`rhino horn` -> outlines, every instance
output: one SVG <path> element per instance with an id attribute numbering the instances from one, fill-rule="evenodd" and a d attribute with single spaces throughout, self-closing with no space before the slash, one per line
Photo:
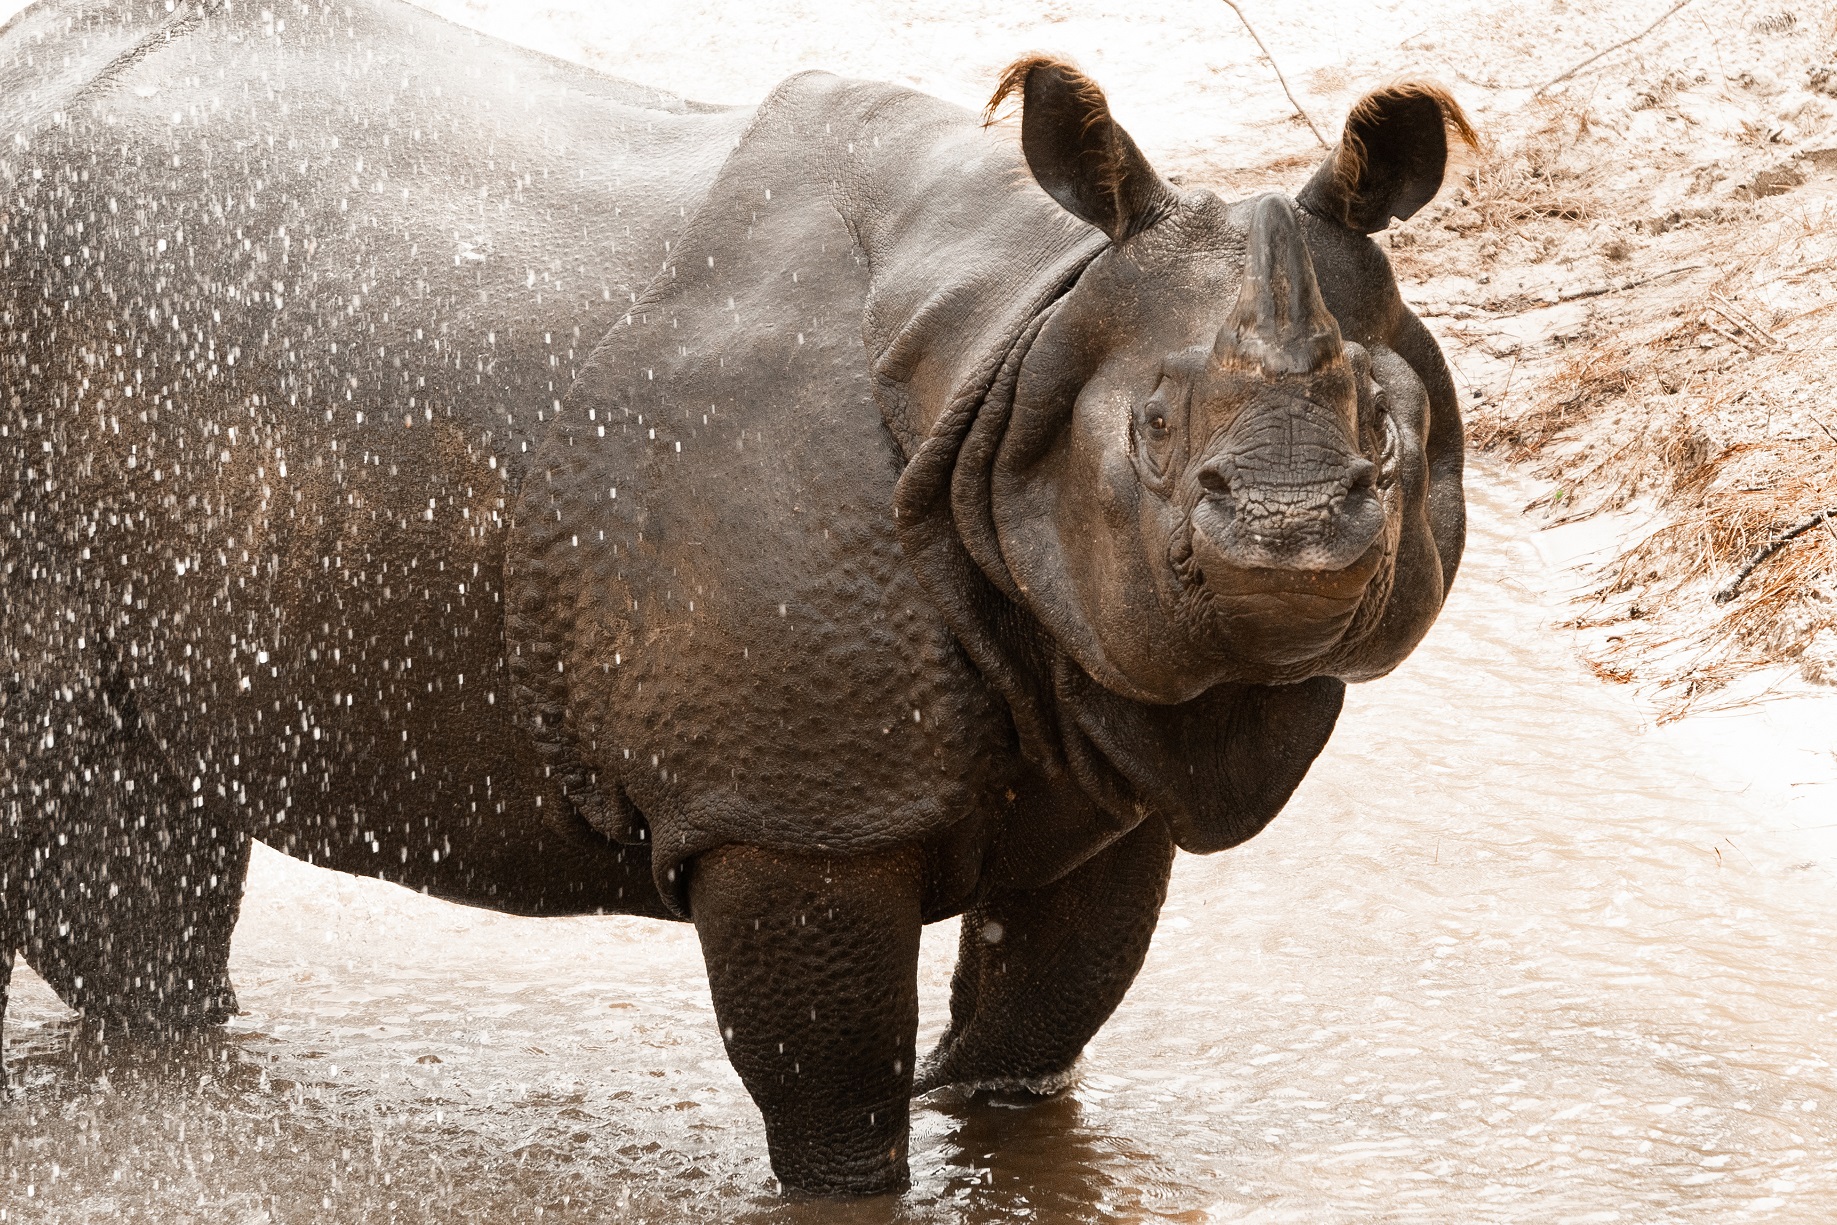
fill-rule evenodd
<path id="1" fill-rule="evenodd" d="M 1344 356 L 1339 326 L 1324 304 L 1292 203 L 1280 193 L 1269 193 L 1256 201 L 1239 295 L 1226 325 L 1214 343 L 1214 355 L 1224 366 L 1259 372 L 1268 379 L 1306 375 Z"/>

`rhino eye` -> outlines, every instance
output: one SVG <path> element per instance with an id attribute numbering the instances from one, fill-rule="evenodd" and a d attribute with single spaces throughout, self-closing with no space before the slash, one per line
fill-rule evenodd
<path id="1" fill-rule="evenodd" d="M 1175 428 L 1178 390 L 1164 378 L 1136 415 L 1134 429 L 1137 456 L 1146 476 L 1157 485 L 1170 470 L 1176 447 Z"/>

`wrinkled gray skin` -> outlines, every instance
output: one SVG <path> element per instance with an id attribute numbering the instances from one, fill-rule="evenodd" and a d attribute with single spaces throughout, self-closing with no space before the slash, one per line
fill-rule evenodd
<path id="1" fill-rule="evenodd" d="M 788 1187 L 827 1193 L 885 1192 L 905 1185 L 908 1096 L 944 1084 L 1053 1088 L 1121 997 L 1145 955 L 1175 847 L 1208 852 L 1249 838 L 1277 812 L 1331 731 L 1345 682 L 1381 675 L 1407 654 L 1438 610 L 1462 546 L 1460 425 L 1444 366 L 1368 237 L 1343 221 L 1435 189 L 1445 149 L 1439 113 L 1382 117 L 1434 175 L 1317 176 L 1302 197 L 1229 202 L 1167 186 L 1065 69 L 1038 65 L 1023 80 L 1021 135 L 909 90 L 806 74 L 751 109 L 705 109 L 486 40 L 388 0 L 227 11 L 71 2 L 38 5 L 0 32 L 0 243 L 4 754 L 0 784 L 0 954 L 22 953 L 68 1002 L 110 1026 L 171 1032 L 234 1012 L 226 961 L 251 836 L 313 862 L 520 914 L 634 912 L 696 923 L 728 1051 L 763 1114 L 774 1167 Z M 917 1070 L 915 964 L 921 923 L 965 915 L 950 1033 Z"/>

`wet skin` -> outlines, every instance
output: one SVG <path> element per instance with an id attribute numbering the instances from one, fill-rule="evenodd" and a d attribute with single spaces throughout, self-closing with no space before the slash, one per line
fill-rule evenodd
<path id="1" fill-rule="evenodd" d="M 775 1167 L 787 1186 L 824 1193 L 881 1193 L 904 1185 L 917 925 L 968 910 L 1075 932 L 1082 963 L 1018 934 L 1008 958 L 1037 960 L 1024 1001 L 966 948 L 950 1033 L 924 1084 L 1056 1084 L 1136 974 L 1176 847 L 1205 852 L 1243 841 L 1272 819 L 1332 730 L 1344 685 L 1394 668 L 1434 619 L 1460 553 L 1459 432 L 1444 368 L 1369 240 L 1344 221 L 1423 187 L 1378 161 L 1284 196 L 1231 204 L 1166 186 L 1073 72 L 1044 61 L 1009 81 L 1023 98 L 1022 140 L 912 92 L 812 75 L 788 81 L 755 111 L 701 108 L 467 36 L 407 7 L 378 3 L 302 20 L 281 42 L 247 11 L 90 29 L 62 72 L 28 71 L 19 47 L 69 27 L 53 5 L 10 26 L 10 126 L 33 135 L 0 170 L 8 178 L 6 423 L 7 747 L 3 933 L 69 1002 L 121 1026 L 159 1031 L 223 1019 L 235 1006 L 225 966 L 251 836 L 323 865 L 518 914 L 626 912 L 695 922 L 730 1055 L 764 1114 Z M 1378 113 L 1445 154 L 1442 114 Z M 1127 906 L 1088 905 L 1065 881 L 1128 881 Z M 810 1042 L 811 1075 L 780 1067 L 786 1046 Z M 848 1019 L 812 1040 L 804 1006 Z M 820 153 L 833 178 L 800 173 Z"/>

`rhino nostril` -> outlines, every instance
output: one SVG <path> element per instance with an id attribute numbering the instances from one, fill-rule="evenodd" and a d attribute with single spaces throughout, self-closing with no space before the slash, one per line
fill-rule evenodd
<path id="1" fill-rule="evenodd" d="M 1348 463 L 1347 484 L 1348 492 L 1355 492 L 1364 489 L 1370 489 L 1375 483 L 1378 466 L 1371 461 L 1361 458 L 1355 458 Z"/>
<path id="2" fill-rule="evenodd" d="M 1235 466 L 1230 459 L 1221 459 L 1203 466 L 1198 473 L 1198 481 L 1207 498 L 1220 499 L 1229 495 L 1235 473 Z"/>

